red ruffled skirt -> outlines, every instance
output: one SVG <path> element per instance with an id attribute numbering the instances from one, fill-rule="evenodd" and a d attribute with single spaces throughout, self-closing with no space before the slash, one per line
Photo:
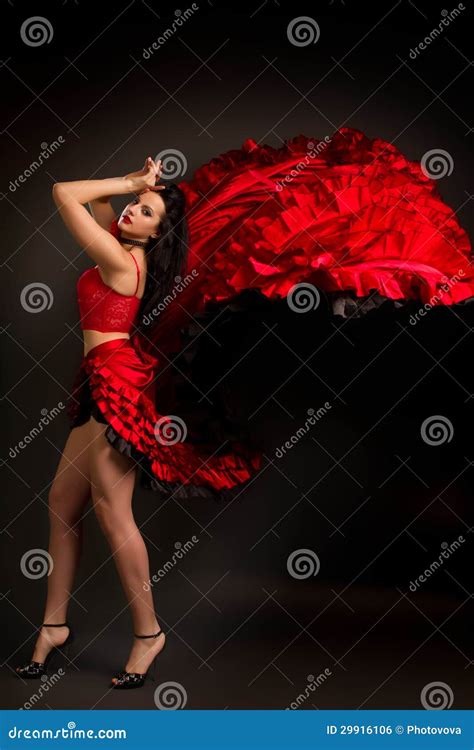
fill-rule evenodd
<path id="1" fill-rule="evenodd" d="M 270 299 L 286 297 L 295 284 L 306 282 L 324 290 L 332 301 L 350 295 L 355 299 L 368 298 L 374 291 L 386 300 L 415 300 L 435 306 L 459 303 L 474 296 L 474 270 L 470 239 L 452 208 L 445 203 L 439 191 L 438 182 L 421 162 L 409 160 L 397 147 L 381 138 L 370 138 L 357 129 L 342 127 L 326 142 L 300 134 L 276 148 L 247 139 L 241 148 L 227 151 L 196 170 L 192 180 L 178 183 L 186 195 L 189 212 L 191 259 L 200 273 L 193 284 L 205 300 L 225 300 L 245 289 L 257 288 Z"/>
<path id="2" fill-rule="evenodd" d="M 158 360 L 154 357 L 136 349 L 128 339 L 113 339 L 93 347 L 83 359 L 67 404 L 67 412 L 71 429 L 84 423 L 92 416 L 107 426 L 105 437 L 114 448 L 133 459 L 140 468 L 140 484 L 145 488 L 162 492 L 176 498 L 207 497 L 217 500 L 226 500 L 232 497 L 231 489 L 246 482 L 257 473 L 261 466 L 261 452 L 237 441 L 221 445 L 195 443 L 191 441 L 186 422 L 178 415 L 162 415 L 157 412 L 153 398 Z"/>
<path id="3" fill-rule="evenodd" d="M 370 138 L 357 129 L 343 127 L 326 140 L 300 135 L 286 140 L 276 148 L 247 138 L 241 148 L 225 151 L 197 169 L 192 179 L 178 183 L 185 194 L 190 236 L 189 268 L 174 300 L 168 305 L 162 321 L 148 336 L 162 352 L 179 328 L 192 337 L 189 321 L 198 314 L 206 315 L 208 304 L 231 302 L 239 305 L 243 294 L 245 306 L 261 305 L 263 296 L 270 301 L 286 300 L 293 311 L 302 312 L 324 304 L 332 314 L 345 318 L 362 316 L 383 305 L 399 308 L 416 302 L 422 315 L 432 307 L 474 303 L 474 265 L 470 239 L 451 206 L 446 204 L 425 160 L 430 151 L 419 162 L 408 159 L 397 147 L 381 138 Z M 116 220 L 109 231 L 120 234 Z"/>

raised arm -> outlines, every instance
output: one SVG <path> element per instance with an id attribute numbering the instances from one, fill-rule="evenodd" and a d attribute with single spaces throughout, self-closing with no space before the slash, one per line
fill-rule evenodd
<path id="1" fill-rule="evenodd" d="M 110 272 L 128 270 L 130 261 L 128 254 L 119 242 L 108 230 L 109 223 L 106 228 L 90 214 L 84 204 L 89 202 L 97 208 L 99 204 L 107 203 L 110 196 L 132 193 L 139 193 L 146 189 L 157 190 L 162 189 L 154 184 L 161 171 L 161 163 L 155 164 L 151 157 L 147 157 L 143 170 L 131 173 L 123 177 L 55 183 L 52 190 L 54 200 L 65 224 L 75 239 L 88 255 L 103 269 Z M 106 218 L 107 205 L 100 205 L 102 220 Z"/>
<path id="2" fill-rule="evenodd" d="M 118 177 L 99 180 L 83 180 L 68 182 L 60 182 L 53 185 L 53 197 L 63 221 L 77 242 L 92 259 L 102 268 L 107 271 L 122 271 L 128 268 L 127 253 L 115 237 L 98 223 L 83 204 L 97 200 L 107 198 L 111 195 L 126 194 L 132 192 L 132 184 L 124 177 Z"/>
<path id="3" fill-rule="evenodd" d="M 105 197 L 103 198 L 99 198 L 89 201 L 89 206 L 92 215 L 97 223 L 104 229 L 109 230 L 112 222 L 115 218 L 115 212 L 110 201 L 110 197 Z"/>

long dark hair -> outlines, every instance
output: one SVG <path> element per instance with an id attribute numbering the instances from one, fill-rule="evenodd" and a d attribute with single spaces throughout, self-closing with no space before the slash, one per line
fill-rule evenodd
<path id="1" fill-rule="evenodd" d="M 189 232 L 186 214 L 185 193 L 174 183 L 169 183 L 159 193 L 164 201 L 166 212 L 158 228 L 159 238 L 150 239 L 145 251 L 147 262 L 147 275 L 145 288 L 134 329 L 134 336 L 145 337 L 141 341 L 141 348 L 146 350 L 156 337 L 155 329 L 161 318 L 161 313 L 165 302 L 181 279 L 186 273 L 189 249 Z"/>

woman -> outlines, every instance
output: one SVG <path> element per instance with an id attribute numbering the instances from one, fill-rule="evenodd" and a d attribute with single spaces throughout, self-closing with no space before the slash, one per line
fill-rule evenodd
<path id="1" fill-rule="evenodd" d="M 182 441 L 177 445 L 166 430 L 173 421 L 155 412 L 152 389 L 157 359 L 131 346 L 130 333 L 139 311 L 153 310 L 168 293 L 174 279 L 185 271 L 188 252 L 184 194 L 176 185 L 156 185 L 162 166 L 148 157 L 142 170 L 123 177 L 54 184 L 53 197 L 69 231 L 97 265 L 81 274 L 77 287 L 84 341 L 84 357 L 68 409 L 71 430 L 50 491 L 50 554 L 54 564 L 49 576 L 45 616 L 30 663 L 17 668 L 19 676 L 37 678 L 45 673 L 45 662 L 52 648 L 71 643 L 73 635 L 65 616 L 82 545 L 82 516 L 90 496 L 101 528 L 108 539 L 129 604 L 136 636 L 124 671 L 111 680 L 114 689 L 142 686 L 148 668 L 166 642 L 155 613 L 150 588 L 142 585 L 151 578 L 146 546 L 133 517 L 131 504 L 138 461 L 145 475 L 158 489 L 167 491 L 184 483 L 199 496 L 245 481 L 254 469 L 253 462 L 230 453 L 216 458 Z M 115 217 L 108 196 L 133 193 L 137 195 L 123 210 L 118 221 L 119 239 L 108 230 Z M 92 217 L 83 204 L 91 203 Z"/>
<path id="2" fill-rule="evenodd" d="M 417 299 L 422 314 L 435 305 L 463 303 L 474 296 L 474 278 L 468 237 L 439 195 L 435 182 L 417 162 L 409 162 L 393 145 L 344 127 L 327 141 L 298 136 L 277 149 L 246 140 L 242 149 L 229 151 L 197 170 L 192 181 L 164 188 L 154 184 L 162 169 L 148 157 L 143 170 L 121 178 L 63 183 L 54 187 L 55 201 L 68 228 L 97 266 L 85 272 L 77 287 L 86 350 L 70 406 L 71 430 L 51 491 L 51 553 L 55 565 L 49 579 L 45 620 L 54 630 L 41 629 L 32 662 L 19 670 L 25 677 L 42 675 L 48 650 L 65 642 L 70 632 L 63 623 L 81 546 L 80 519 L 90 493 L 100 523 L 110 543 L 130 607 L 137 636 L 123 672 L 111 681 L 114 688 L 142 686 L 147 669 L 166 641 L 155 615 L 151 594 L 140 585 L 149 578 L 147 550 L 134 522 L 131 507 L 136 465 L 140 465 L 144 486 L 179 497 L 227 497 L 228 490 L 254 477 L 261 467 L 261 454 L 246 442 L 232 441 L 211 451 L 213 440 L 203 441 L 199 430 L 187 430 L 188 423 L 160 408 L 167 361 L 162 352 L 179 351 L 187 337 L 188 361 L 193 359 L 202 330 L 212 323 L 214 332 L 239 310 L 252 309 L 258 317 L 262 300 L 287 299 L 291 310 L 302 313 L 324 303 L 338 315 L 361 315 L 389 300 L 398 305 Z M 107 196 L 132 192 L 138 193 L 116 222 Z M 189 285 L 170 295 L 174 282 L 192 269 L 198 271 Z M 90 200 L 94 218 L 83 207 Z M 188 224 L 192 253 L 187 254 Z M 169 427 L 181 435 L 170 438 Z"/>

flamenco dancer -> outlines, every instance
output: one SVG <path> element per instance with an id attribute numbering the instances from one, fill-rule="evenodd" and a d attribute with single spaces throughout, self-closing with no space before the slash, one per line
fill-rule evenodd
<path id="1" fill-rule="evenodd" d="M 189 320 L 215 320 L 223 304 L 235 309 L 264 300 L 290 299 L 297 304 L 299 290 L 313 290 L 337 316 L 359 315 L 390 300 L 398 306 L 416 299 L 422 308 L 473 301 L 474 281 L 470 244 L 452 209 L 444 203 L 425 165 L 407 159 L 397 148 L 379 138 L 371 139 L 355 129 L 343 128 L 323 142 L 300 135 L 275 148 L 247 139 L 242 148 L 226 152 L 198 169 L 190 182 L 159 185 L 163 164 L 147 157 L 143 169 L 121 177 L 54 184 L 53 196 L 61 216 L 74 238 L 96 264 L 79 277 L 77 288 L 84 354 L 68 405 L 70 432 L 50 490 L 50 554 L 55 564 L 49 577 L 44 619 L 30 662 L 16 668 L 21 677 L 41 678 L 51 654 L 74 639 L 67 619 L 67 608 L 82 547 L 82 516 L 90 497 L 100 525 L 110 545 L 132 617 L 135 638 L 125 667 L 110 683 L 115 690 L 142 687 L 149 668 L 166 643 L 150 593 L 142 583 L 150 579 L 147 550 L 132 513 L 132 498 L 138 470 L 144 487 L 172 498 L 229 498 L 232 489 L 255 479 L 262 467 L 261 452 L 246 442 L 234 439 L 219 444 L 193 430 L 179 416 L 160 409 L 168 352 L 179 352 L 185 342 L 195 351 L 198 335 Z M 116 220 L 110 196 L 135 194 Z M 173 295 L 173 288 L 186 277 L 193 281 Z"/>

